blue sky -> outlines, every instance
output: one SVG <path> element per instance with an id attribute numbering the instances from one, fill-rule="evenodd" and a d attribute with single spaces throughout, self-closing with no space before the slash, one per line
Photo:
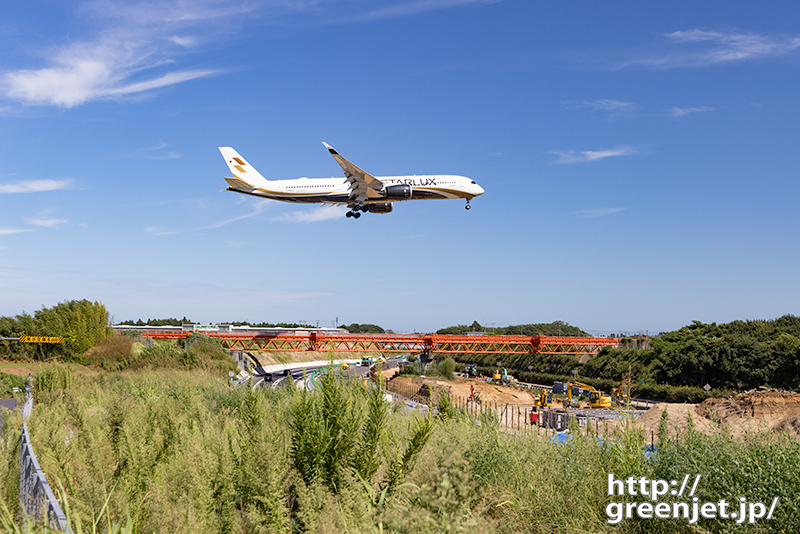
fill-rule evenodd
<path id="1" fill-rule="evenodd" d="M 101 300 L 117 320 L 181 316 L 204 322 L 239 320 L 320 324 L 371 322 L 399 332 L 424 332 L 459 323 L 502 325 L 562 320 L 595 334 L 668 331 L 690 323 L 773 318 L 799 311 L 798 184 L 800 9 L 795 2 L 771 2 L 768 8 L 748 2 L 535 2 L 527 0 L 327 0 L 66 2 L 32 0 L 0 4 L 0 315 L 14 315 L 71 299 Z M 320 142 L 324 141 L 371 174 L 461 174 L 475 179 L 487 191 L 466 211 L 462 200 L 398 203 L 393 213 L 346 220 L 343 209 L 285 204 L 223 192 L 228 170 L 216 147 L 233 146 L 267 178 L 328 177 L 342 173 Z"/>

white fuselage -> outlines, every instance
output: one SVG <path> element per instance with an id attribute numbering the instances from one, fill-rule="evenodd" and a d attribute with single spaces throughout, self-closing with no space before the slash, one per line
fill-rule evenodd
<path id="1" fill-rule="evenodd" d="M 284 180 L 271 180 L 249 192 L 250 194 L 278 200 L 302 203 L 349 203 L 350 186 L 346 178 L 304 178 Z M 411 189 L 410 198 L 383 198 L 366 200 L 362 203 L 379 203 L 389 201 L 428 199 L 449 199 L 464 198 L 469 199 L 483 194 L 484 190 L 472 180 L 466 177 L 454 175 L 414 175 L 406 176 L 377 177 L 387 188 L 398 185 L 408 185 Z"/>

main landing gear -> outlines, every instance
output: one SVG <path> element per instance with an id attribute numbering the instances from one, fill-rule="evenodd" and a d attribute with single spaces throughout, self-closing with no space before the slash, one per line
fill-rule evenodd
<path id="1" fill-rule="evenodd" d="M 363 204 L 358 205 L 350 206 L 351 210 L 346 213 L 346 218 L 353 218 L 358 219 L 361 215 L 360 211 L 366 212 L 368 208 Z"/>

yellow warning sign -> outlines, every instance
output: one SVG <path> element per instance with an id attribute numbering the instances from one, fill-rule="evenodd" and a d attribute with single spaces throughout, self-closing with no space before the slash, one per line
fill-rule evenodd
<path id="1" fill-rule="evenodd" d="M 65 342 L 65 337 L 61 336 L 32 336 L 24 335 L 19 338 L 19 343 L 39 343 L 62 344 Z"/>

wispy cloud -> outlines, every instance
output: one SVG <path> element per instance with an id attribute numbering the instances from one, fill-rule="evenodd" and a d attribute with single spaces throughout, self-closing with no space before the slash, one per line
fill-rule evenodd
<path id="1" fill-rule="evenodd" d="M 225 220 L 220 222 L 201 227 L 199 230 L 209 229 L 222 227 L 237 221 L 253 217 L 258 215 L 265 211 L 270 206 L 274 203 L 274 201 L 266 199 L 255 201 L 252 211 L 243 215 Z"/>
<path id="2" fill-rule="evenodd" d="M 86 43 L 72 44 L 54 52 L 46 61 L 52 65 L 45 68 L 19 70 L 7 73 L 2 77 L 2 88 L 7 98 L 29 105 L 50 105 L 68 108 L 94 100 L 119 98 L 216 74 L 216 70 L 206 69 L 184 70 L 172 72 L 140 81 L 133 81 L 132 77 L 164 64 L 151 57 L 155 53 L 146 49 L 144 44 L 126 41 L 120 38 L 109 37 L 98 43 Z"/>
<path id="3" fill-rule="evenodd" d="M 8 235 L 20 233 L 29 232 L 33 230 L 31 229 L 17 228 L 0 228 L 0 235 Z"/>
<path id="4" fill-rule="evenodd" d="M 287 213 L 283 213 L 272 219 L 276 221 L 285 222 L 305 223 L 318 222 L 342 218 L 348 210 L 345 206 L 331 206 L 329 207 L 322 207 L 308 211 L 294 211 Z"/>
<path id="5" fill-rule="evenodd" d="M 671 114 L 676 117 L 679 117 L 694 113 L 699 113 L 704 112 L 711 111 L 715 108 L 708 106 L 701 106 L 699 107 L 681 108 L 675 107 L 670 110 Z"/>
<path id="6" fill-rule="evenodd" d="M 621 146 L 612 149 L 589 151 L 585 151 L 577 152 L 573 150 L 561 151 L 551 151 L 551 153 L 559 157 L 555 163 L 560 164 L 580 163 L 599 160 L 610 157 L 631 155 L 639 153 L 635 147 L 627 146 Z"/>
<path id="7" fill-rule="evenodd" d="M 663 36 L 671 43 L 682 46 L 683 50 L 654 55 L 624 62 L 622 66 L 633 66 L 637 65 L 661 68 L 696 67 L 781 56 L 800 48 L 800 37 L 780 36 L 769 36 L 753 33 L 692 29 L 669 33 Z"/>
<path id="8" fill-rule="evenodd" d="M 71 182 L 67 180 L 41 179 L 43 180 L 30 180 L 4 184 L 0 184 L 0 194 L 22 193 L 41 192 L 66 189 L 70 186 Z"/>
<path id="9" fill-rule="evenodd" d="M 620 207 L 616 208 L 599 208 L 580 210 L 574 214 L 580 218 L 594 218 L 601 217 L 624 211 L 628 209 L 627 207 Z"/>
<path id="10" fill-rule="evenodd" d="M 68 219 L 44 218 L 40 218 L 36 219 L 26 219 L 25 222 L 31 225 L 49 228 L 55 228 L 60 225 L 68 222 Z"/>
<path id="11" fill-rule="evenodd" d="M 391 6 L 382 8 L 367 12 L 354 18 L 357 20 L 375 20 L 400 17 L 414 15 L 424 12 L 462 6 L 470 4 L 487 4 L 500 2 L 502 0 L 418 0 L 410 2 L 401 2 Z"/>
<path id="12" fill-rule="evenodd" d="M 586 108 L 597 111 L 626 112 L 638 110 L 639 106 L 635 103 L 609 99 L 598 99 L 598 100 L 578 102 L 570 101 L 564 101 L 561 103 L 572 109 L 581 108 Z"/>
<path id="13" fill-rule="evenodd" d="M 168 230 L 162 227 L 158 226 L 154 226 L 152 227 L 148 227 L 144 228 L 144 231 L 149 234 L 158 236 L 169 235 L 175 235 L 180 232 Z"/>
<path id="14" fill-rule="evenodd" d="M 116 99 L 218 74 L 218 69 L 175 68 L 176 58 L 201 42 L 203 31 L 210 23 L 254 9 L 257 5 L 252 2 L 235 2 L 228 0 L 210 0 L 157 2 L 153 1 L 117 2 L 110 0 L 98 0 L 83 3 L 78 11 L 92 27 L 86 33 L 73 36 L 65 44 L 40 51 L 42 66 L 8 71 L 0 79 L 0 90 L 7 99 L 27 105 L 48 105 L 69 108 L 94 100 Z"/>
<path id="15" fill-rule="evenodd" d="M 174 150 L 171 150 L 166 143 L 160 142 L 155 145 L 134 151 L 133 153 L 127 154 L 121 157 L 128 158 L 139 158 L 155 160 L 163 160 L 178 159 L 182 157 L 181 154 Z"/>
<path id="16" fill-rule="evenodd" d="M 38 51 L 38 64 L 0 74 L 0 95 L 17 104 L 71 108 L 91 101 L 120 99 L 222 73 L 224 69 L 179 67 L 179 60 L 234 32 L 249 21 L 271 19 L 283 15 L 299 15 L 315 21 L 330 24 L 356 20 L 368 21 L 408 16 L 423 12 L 476 4 L 496 3 L 501 0 L 402 0 L 382 3 L 384 7 L 371 9 L 372 3 L 356 3 L 327 0 L 188 0 L 83 0 L 76 11 L 85 30 L 76 27 L 63 44 Z M 9 106 L 0 106 L 0 114 L 10 112 Z"/>

